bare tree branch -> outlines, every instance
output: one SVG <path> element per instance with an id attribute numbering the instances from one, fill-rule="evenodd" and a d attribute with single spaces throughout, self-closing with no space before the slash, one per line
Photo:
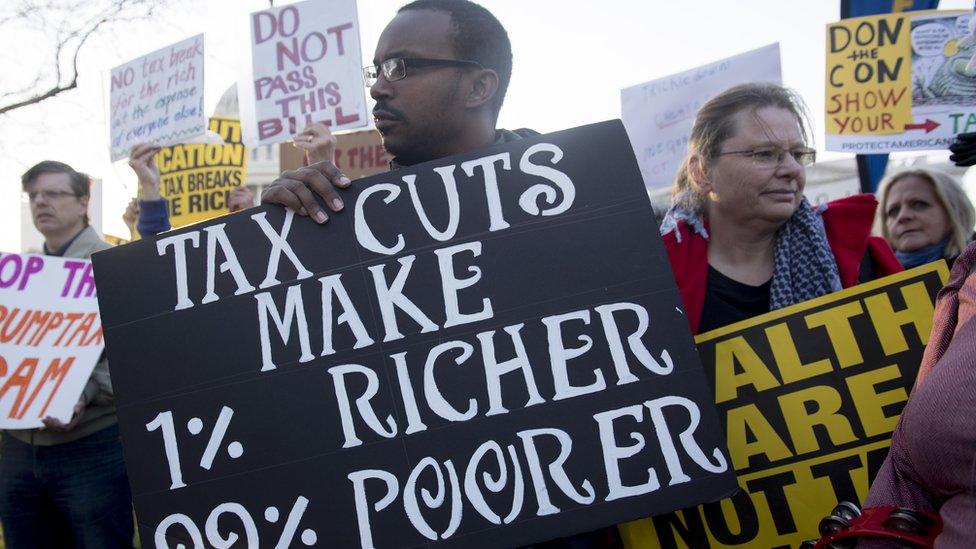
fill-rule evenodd
<path id="1" fill-rule="evenodd" d="M 26 23 L 28 28 L 35 26 L 54 37 L 52 65 L 39 68 L 31 84 L 18 90 L 0 92 L 0 98 L 10 102 L 0 104 L 0 114 L 44 101 L 77 87 L 79 78 L 78 63 L 79 57 L 87 41 L 101 29 L 116 23 L 147 18 L 151 16 L 158 5 L 167 0 L 103 0 L 99 2 L 76 0 L 21 0 L 14 6 L 7 5 L 0 13 L 0 26 L 12 21 Z M 37 89 L 45 81 L 51 82 L 45 88 Z"/>

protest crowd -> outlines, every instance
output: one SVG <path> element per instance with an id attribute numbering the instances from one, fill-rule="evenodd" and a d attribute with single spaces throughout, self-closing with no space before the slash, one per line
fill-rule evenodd
<path id="1" fill-rule="evenodd" d="M 246 146 L 211 126 L 195 141 L 145 139 L 136 133 L 111 147 L 127 160 L 138 191 L 122 214 L 131 242 L 112 248 L 89 224 L 90 179 L 75 166 L 41 159 L 21 177 L 45 260 L 92 260 L 105 343 L 63 408 L 29 423 L 0 423 L 0 521 L 6 548 L 134 546 L 193 547 L 300 546 L 512 546 L 551 548 L 762 546 L 851 547 L 976 547 L 976 211 L 958 178 L 928 167 L 894 171 L 850 196 L 815 204 L 803 192 L 817 155 L 805 99 L 777 82 L 747 81 L 710 95 L 694 115 L 663 219 L 655 220 L 643 184 L 625 188 L 581 175 L 606 170 L 623 184 L 641 180 L 630 149 L 611 139 L 624 129 L 609 125 L 549 135 L 497 127 L 516 57 L 505 29 L 489 10 L 469 0 L 415 0 L 398 9 L 383 31 L 362 77 L 375 106 L 363 117 L 346 101 L 354 91 L 300 68 L 286 82 L 320 80 L 310 100 L 322 113 L 258 123 L 261 142 L 291 146 L 300 158 L 255 197 L 234 154 Z M 0 413 L 21 421 L 50 379 L 67 388 L 69 365 L 0 354 Z M 45 318 L 14 301 L 0 301 L 0 343 L 28 347 L 64 347 L 55 330 L 75 312 Z M 344 128 L 363 127 L 369 118 L 380 134 L 389 172 L 363 181 L 348 175 L 340 151 Z M 247 422 L 264 437 L 306 447 L 280 459 L 233 432 Z M 976 164 L 976 133 L 960 132 L 949 139 L 950 161 L 963 168 Z M 318 36 L 352 50 L 351 30 L 311 0 L 306 7 L 334 24 Z M 30 255 L 16 260 L 16 278 L 1 254 L 0 287 L 29 288 Z M 250 501 L 291 483 L 303 490 L 291 511 Z M 294 411 L 295 425 L 257 423 L 241 404 Z M 286 467 L 356 451 L 312 481 Z M 496 285 L 529 284 L 508 300 L 486 280 L 511 262 L 527 270 Z M 588 220 L 640 228 L 641 235 L 588 236 Z M 224 179 L 192 178 L 183 158 L 205 159 Z M 205 313 L 229 332 L 211 341 L 191 330 Z M 311 432 L 319 422 L 335 422 L 335 447 L 320 446 Z M 616 391 L 640 404 L 611 410 L 596 400 Z M 278 384 L 292 384 L 331 394 L 320 404 Z M 545 266 L 558 258 L 546 237 L 584 258 Z M 232 328 L 258 302 L 254 331 Z M 493 421 L 511 421 L 511 445 L 492 430 Z M 628 160 L 615 166 L 599 158 L 612 145 Z M 272 78 L 257 85 L 258 103 L 278 86 Z M 53 293 L 78 298 L 71 278 Z M 582 436 L 584 417 L 594 420 L 595 441 Z M 595 249 L 616 264 L 586 264 Z M 201 402 L 214 412 L 184 412 L 179 407 Z M 254 15 L 255 49 L 261 41 L 262 16 Z M 976 56 L 973 33 L 957 47 Z M 659 450 L 643 467 L 624 463 Z M 976 67 L 963 70 L 976 91 Z M 298 373 L 316 364 L 318 379 Z M 193 185 L 211 196 L 195 202 Z M 492 298 L 473 299 L 479 284 Z M 171 329 L 170 350 L 159 332 Z M 795 486 L 826 486 L 812 494 Z"/>

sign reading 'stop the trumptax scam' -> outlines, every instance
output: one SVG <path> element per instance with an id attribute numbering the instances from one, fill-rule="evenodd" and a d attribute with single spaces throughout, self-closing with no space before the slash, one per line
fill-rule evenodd
<path id="1" fill-rule="evenodd" d="M 941 261 L 702 334 L 696 338 L 701 357 L 715 389 L 715 398 L 726 429 L 731 460 L 743 490 L 731 499 L 623 525 L 621 531 L 628 547 L 798 547 L 804 540 L 819 539 L 818 524 L 840 501 L 863 502 L 869 486 L 888 453 L 892 433 L 915 380 L 932 325 L 935 296 L 949 275 Z"/>
<path id="2" fill-rule="evenodd" d="M 50 416 L 67 423 L 104 346 L 90 262 L 84 260 L 37 255 L 0 253 L 0 429 L 24 429 L 41 427 L 43 418 Z"/>
<path id="3" fill-rule="evenodd" d="M 101 253 L 94 258 L 122 432 L 142 539 L 174 543 L 219 545 L 235 535 L 240 546 L 405 547 L 424 545 L 467 547 L 512 546 L 554 538 L 726 497 L 736 487 L 717 414 L 687 324 L 631 148 L 621 122 L 613 121 L 522 140 L 362 179 L 341 194 L 346 208 L 321 226 L 275 206 L 264 206 Z"/>

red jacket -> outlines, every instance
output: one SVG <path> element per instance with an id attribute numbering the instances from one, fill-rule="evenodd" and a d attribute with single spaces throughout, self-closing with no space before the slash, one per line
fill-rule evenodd
<path id="1" fill-rule="evenodd" d="M 883 238 L 870 236 L 877 205 L 875 197 L 870 194 L 860 194 L 830 202 L 823 216 L 828 241 L 836 261 L 842 286 L 846 288 L 856 284 L 862 259 L 867 252 L 873 261 L 876 276 L 880 278 L 904 270 Z M 677 228 L 662 237 L 693 334 L 697 334 L 705 299 L 708 267 L 707 256 L 708 241 L 694 232 L 683 222 L 679 222 Z M 681 242 L 676 237 L 676 232 L 680 232 Z"/>

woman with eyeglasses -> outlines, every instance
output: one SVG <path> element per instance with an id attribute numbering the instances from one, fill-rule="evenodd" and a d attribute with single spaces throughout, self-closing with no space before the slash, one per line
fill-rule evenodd
<path id="1" fill-rule="evenodd" d="M 972 239 L 976 213 L 959 182 L 949 174 L 934 169 L 915 169 L 900 172 L 886 178 L 879 188 L 878 230 L 894 250 L 898 259 L 906 269 L 942 259 L 946 260 L 950 267 Z"/>
<path id="2" fill-rule="evenodd" d="M 773 84 L 753 83 L 733 87 L 708 101 L 699 109 L 690 137 L 686 159 L 677 176 L 673 191 L 673 204 L 660 228 L 693 333 L 700 333 L 813 298 L 874 278 L 903 270 L 884 239 L 870 236 L 876 205 L 873 195 L 858 195 L 829 203 L 825 208 L 814 208 L 803 196 L 806 166 L 815 161 L 815 151 L 807 145 L 808 126 L 802 101 L 793 91 Z"/>

